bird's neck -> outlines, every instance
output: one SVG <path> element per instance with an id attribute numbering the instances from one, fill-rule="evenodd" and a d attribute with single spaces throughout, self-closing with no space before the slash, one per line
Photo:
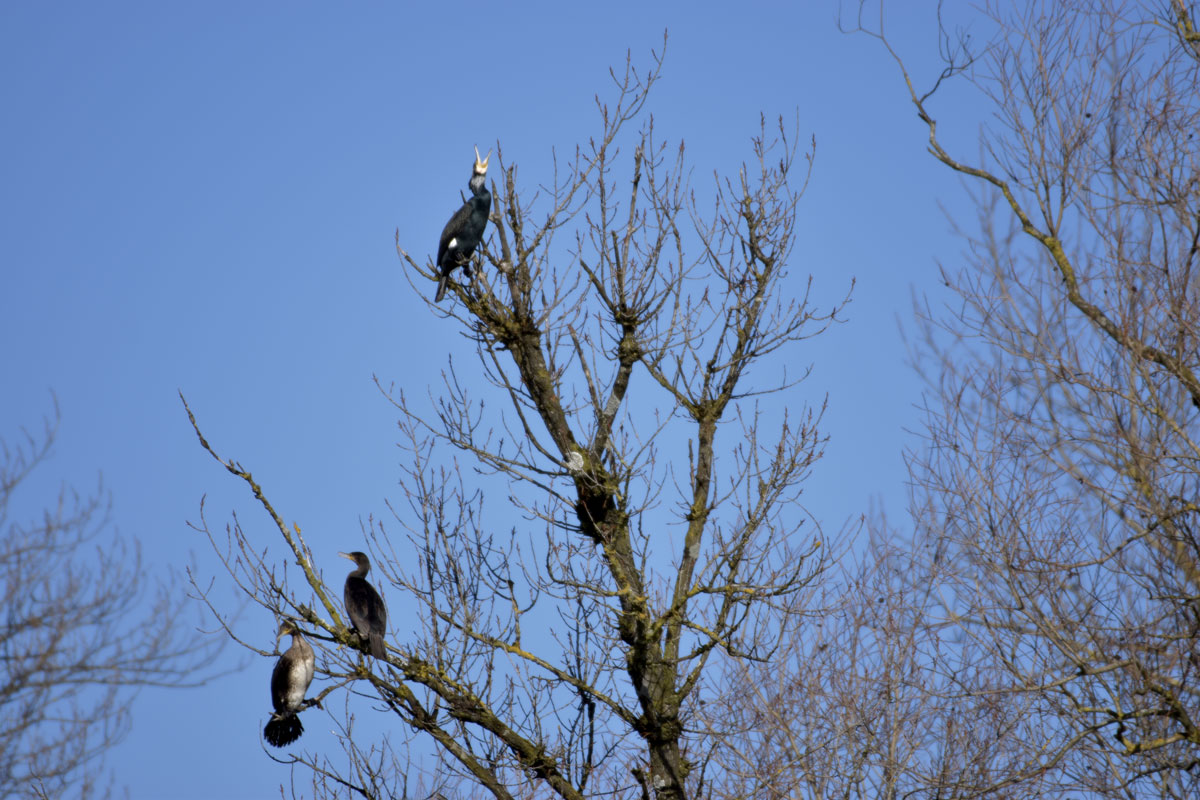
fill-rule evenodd
<path id="1" fill-rule="evenodd" d="M 487 194 L 486 185 L 486 176 L 481 174 L 474 174 L 469 181 L 469 187 L 474 195 L 479 196 Z"/>

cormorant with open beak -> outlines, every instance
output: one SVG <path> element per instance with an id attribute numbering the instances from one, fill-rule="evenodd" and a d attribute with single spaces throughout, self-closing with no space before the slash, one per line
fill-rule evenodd
<path id="1" fill-rule="evenodd" d="M 488 221 L 492 196 L 484 184 L 490 155 L 480 160 L 477 147 L 475 147 L 476 158 L 469 184 L 472 195 L 454 214 L 446 224 L 440 237 L 436 262 L 441 274 L 439 279 L 435 302 L 440 302 L 445 294 L 450 274 L 454 268 L 461 266 L 465 277 L 470 277 L 470 259 L 482 237 Z"/>
<path id="2" fill-rule="evenodd" d="M 274 747 L 283 747 L 297 740 L 303 732 L 303 726 L 298 716 L 299 711 L 311 705 L 315 701 L 305 701 L 305 694 L 313 679 L 315 663 L 314 651 L 302 635 L 298 627 L 291 620 L 283 620 L 277 634 L 277 641 L 286 634 L 292 634 L 292 643 L 288 650 L 283 653 L 274 668 L 271 680 L 271 695 L 275 712 L 264 728 L 264 739 Z"/>
<path id="3" fill-rule="evenodd" d="M 339 553 L 338 555 L 354 561 L 357 567 L 346 578 L 344 589 L 344 600 L 346 609 L 353 627 L 361 636 L 368 641 L 371 653 L 375 658 L 384 659 L 386 655 L 384 641 L 387 612 L 382 599 L 376 590 L 365 578 L 370 568 L 369 558 L 362 552 L 357 551 L 350 553 Z"/>

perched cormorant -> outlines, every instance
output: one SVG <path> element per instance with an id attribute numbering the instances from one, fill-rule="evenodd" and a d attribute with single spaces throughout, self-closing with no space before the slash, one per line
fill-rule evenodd
<path id="1" fill-rule="evenodd" d="M 440 302 L 445 294 L 450 273 L 455 267 L 462 266 L 465 277 L 470 277 L 469 260 L 481 239 L 487 224 L 491 203 L 491 195 L 484 183 L 490 154 L 480 161 L 477 147 L 475 147 L 476 158 L 469 186 L 473 195 L 449 220 L 441 233 L 436 262 L 441 273 L 434 302 Z"/>
<path id="2" fill-rule="evenodd" d="M 376 590 L 365 578 L 370 568 L 370 563 L 366 554 L 357 551 L 350 553 L 339 553 L 338 555 L 354 561 L 358 567 L 346 577 L 344 589 L 345 606 L 353 627 L 360 635 L 368 640 L 372 655 L 380 659 L 386 658 L 384 641 L 387 612 L 382 599 Z"/>
<path id="3" fill-rule="evenodd" d="M 274 668 L 271 680 L 271 695 L 275 712 L 264 728 L 264 739 L 274 747 L 283 747 L 297 740 L 304 731 L 297 712 L 310 705 L 312 701 L 305 702 L 304 696 L 313 679 L 315 662 L 314 651 L 293 622 L 286 620 L 281 624 L 277 634 L 277 641 L 286 634 L 292 634 L 292 645 L 281 656 Z"/>

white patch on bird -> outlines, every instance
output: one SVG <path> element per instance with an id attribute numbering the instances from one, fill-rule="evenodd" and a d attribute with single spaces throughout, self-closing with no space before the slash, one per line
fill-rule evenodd
<path id="1" fill-rule="evenodd" d="M 456 248 L 457 246 L 457 238 L 455 237 L 456 238 L 452 238 L 448 244 L 448 248 Z"/>

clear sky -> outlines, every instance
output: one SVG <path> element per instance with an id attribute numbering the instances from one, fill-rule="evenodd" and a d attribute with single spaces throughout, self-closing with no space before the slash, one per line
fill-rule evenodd
<path id="1" fill-rule="evenodd" d="M 531 181 L 548 169 L 552 147 L 566 153 L 597 130 L 592 96 L 610 94 L 607 68 L 622 65 L 627 51 L 643 64 L 669 28 L 664 76 L 650 102 L 659 136 L 686 139 L 697 185 L 745 160 L 761 114 L 798 118 L 802 135 L 818 139 L 814 176 L 802 208 L 792 279 L 815 276 L 817 297 L 832 303 L 857 279 L 848 322 L 809 347 L 815 370 L 805 392 L 829 391 L 829 447 L 806 492 L 809 508 L 826 527 L 838 528 L 879 500 L 898 518 L 905 499 L 902 449 L 913 445 L 921 387 L 908 367 L 902 337 L 915 291 L 938 301 L 937 260 L 952 262 L 961 247 L 939 207 L 962 203 L 962 187 L 924 152 L 924 134 L 893 65 L 874 41 L 837 32 L 837 1 L 726 3 L 176 3 L 100 2 L 0 4 L 0 233 L 0 425 L 5 436 L 38 423 L 56 393 L 64 419 L 42 497 L 62 478 L 87 490 L 102 473 L 122 533 L 140 539 L 154 572 L 175 577 L 191 562 L 203 577 L 218 569 L 204 540 L 187 527 L 204 496 L 215 527 L 236 510 L 266 548 L 279 545 L 247 491 L 200 450 L 176 395 L 182 389 L 214 446 L 252 470 L 286 519 L 300 524 L 335 586 L 350 565 L 335 554 L 362 546 L 361 521 L 384 513 L 399 476 L 393 412 L 371 377 L 424 391 L 464 342 L 411 292 L 394 252 L 394 233 L 416 257 L 432 256 L 441 227 L 458 204 L 474 154 L 498 143 Z M 228 674 L 197 690 L 145 690 L 138 698 L 133 731 L 108 762 L 134 798 L 268 797 L 289 777 L 259 746 L 272 663 L 228 649 Z M 906 0 L 893 9 L 895 34 L 925 78 L 932 76 L 936 43 L 932 0 Z M 254 607 L 241 627 L 270 645 L 275 623 Z M 311 714 L 304 744 L 318 749 L 326 740 Z M 946 136 L 969 144 L 975 132 L 966 128 Z"/>

